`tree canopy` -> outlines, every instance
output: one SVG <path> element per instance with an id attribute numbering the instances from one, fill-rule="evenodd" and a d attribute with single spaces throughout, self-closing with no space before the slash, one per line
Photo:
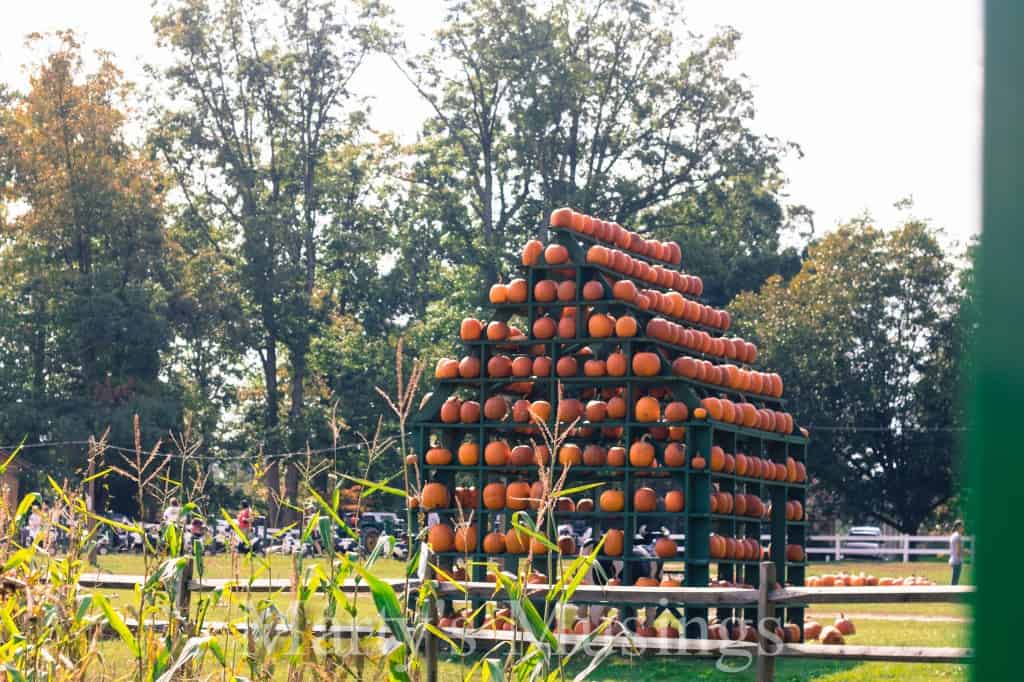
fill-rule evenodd
<path id="1" fill-rule="evenodd" d="M 827 488 L 841 491 L 840 508 L 831 511 L 884 522 L 912 535 L 933 510 L 950 499 L 960 427 L 964 424 L 958 400 L 963 328 L 959 321 L 963 294 L 952 260 L 943 252 L 935 231 L 923 222 L 912 219 L 890 230 L 879 230 L 863 220 L 842 227 L 811 245 L 799 273 L 787 282 L 774 276 L 759 293 L 741 294 L 732 304 L 740 332 L 758 341 L 765 364 L 783 369 L 790 408 L 811 431 L 814 476 Z"/>
<path id="2" fill-rule="evenodd" d="M 820 479 L 843 491 L 836 503 L 845 515 L 871 515 L 909 530 L 947 501 L 953 488 L 952 451 L 959 423 L 956 384 L 963 340 L 973 323 L 962 308 L 970 269 L 958 269 L 927 224 L 914 220 L 886 232 L 859 221 L 816 239 L 810 210 L 790 202 L 781 162 L 800 147 L 756 129 L 754 90 L 734 64 L 741 36 L 728 27 L 706 36 L 692 34 L 676 2 L 451 0 L 443 26 L 424 49 L 412 53 L 399 44 L 396 15 L 380 0 L 159 0 L 152 24 L 163 59 L 148 69 L 145 89 L 133 90 L 107 52 L 87 53 L 69 31 L 43 41 L 25 93 L 0 84 L 0 415 L 0 443 L 82 441 L 112 426 L 111 442 L 130 446 L 135 413 L 147 444 L 185 430 L 202 435 L 200 451 L 212 461 L 255 463 L 260 453 L 295 453 L 259 470 L 266 488 L 262 501 L 276 522 L 294 512 L 302 452 L 330 449 L 346 472 L 367 466 L 359 435 L 371 433 L 388 407 L 373 388 L 390 384 L 400 337 L 406 354 L 430 362 L 451 351 L 452 329 L 486 302 L 486 285 L 511 272 L 524 241 L 544 233 L 548 212 L 565 205 L 680 244 L 685 269 L 704 278 L 706 303 L 732 307 L 740 332 L 760 341 L 765 364 L 785 374 L 795 413 L 813 427 Z M 380 126 L 370 101 L 354 90 L 354 78 L 371 58 L 399 69 L 429 108 L 415 140 L 405 144 Z M 82 447 L 35 450 L 48 469 L 71 475 L 82 464 Z M 402 454 L 390 450 L 378 466 L 397 470 Z"/>

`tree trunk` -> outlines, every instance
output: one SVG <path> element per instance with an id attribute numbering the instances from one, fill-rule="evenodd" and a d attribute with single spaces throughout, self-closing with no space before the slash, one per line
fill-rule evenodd
<path id="1" fill-rule="evenodd" d="M 304 383 L 307 370 L 307 361 L 308 343 L 302 342 L 298 347 L 290 348 L 292 370 L 291 399 L 289 414 L 290 451 L 300 452 L 308 445 L 304 419 Z M 295 459 L 303 455 L 292 455 L 287 461 L 285 480 L 285 497 L 293 507 L 297 505 L 299 481 L 298 468 Z M 288 508 L 283 515 L 288 523 L 302 519 L 301 515 L 294 508 Z"/>
<path id="2" fill-rule="evenodd" d="M 264 426 L 265 442 L 273 454 L 280 444 L 278 428 L 279 391 L 277 381 L 277 358 L 276 339 L 272 333 L 268 333 L 263 361 L 266 388 Z M 279 460 L 275 458 L 269 462 L 264 477 L 264 483 L 267 494 L 268 524 L 272 527 L 277 527 L 281 521 L 279 501 L 280 489 L 280 471 Z"/>

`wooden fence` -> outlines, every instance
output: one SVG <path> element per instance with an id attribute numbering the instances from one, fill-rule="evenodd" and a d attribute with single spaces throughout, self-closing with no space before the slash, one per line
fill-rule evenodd
<path id="1" fill-rule="evenodd" d="M 826 604 L 965 603 L 975 591 L 971 586 L 869 587 L 819 588 L 797 587 L 769 589 L 775 582 L 775 564 L 765 561 L 760 568 L 760 588 L 683 587 L 579 586 L 574 595 L 574 601 L 638 607 L 656 604 L 680 607 L 689 606 L 735 608 L 756 606 L 758 624 L 771 623 L 776 617 L 776 609 L 790 606 Z M 864 662 L 875 661 L 966 664 L 973 660 L 973 650 L 964 648 L 802 644 L 779 644 L 762 636 L 757 643 L 700 639 L 627 637 L 621 634 L 593 636 L 590 644 L 596 648 L 619 645 L 632 653 L 716 658 L 723 655 L 747 654 L 757 667 L 757 681 L 774 680 L 775 660 L 780 657 Z M 529 633 L 463 628 L 446 628 L 450 638 L 482 646 L 507 641 L 513 645 L 531 642 Z M 465 582 L 460 587 L 447 583 L 439 583 L 436 590 L 441 597 L 457 600 L 473 597 L 500 601 L 506 598 L 491 582 Z M 144 580 L 143 576 L 86 574 L 79 583 L 84 587 L 111 589 L 132 589 Z M 292 586 L 288 579 L 258 579 L 250 582 L 231 581 L 235 590 L 266 593 L 291 591 Z M 187 609 L 191 593 L 212 590 L 230 581 L 213 579 L 196 580 L 186 579 L 179 592 L 180 606 Z M 377 628 L 366 626 L 350 627 L 343 626 L 313 630 L 316 636 L 341 638 L 362 637 L 378 632 Z M 428 680 L 436 680 L 438 671 L 437 638 L 426 637 Z M 559 642 L 569 648 L 581 641 L 584 635 L 558 634 Z M 367 593 L 365 584 L 348 581 L 342 590 L 350 594 Z M 226 628 L 227 623 L 207 623 L 207 631 L 214 632 Z M 531 585 L 530 592 L 543 595 L 551 586 Z M 399 591 L 405 588 L 406 580 L 391 580 L 391 585 Z M 416 591 L 422 582 L 411 579 L 409 588 Z"/>
<path id="2" fill-rule="evenodd" d="M 908 562 L 914 557 L 946 558 L 949 554 L 950 536 L 932 535 L 919 536 L 903 535 L 873 536 L 851 535 L 811 535 L 805 550 L 810 558 L 839 560 L 845 558 L 872 557 L 897 560 Z M 973 536 L 964 536 L 962 540 L 964 557 L 973 557 Z"/>

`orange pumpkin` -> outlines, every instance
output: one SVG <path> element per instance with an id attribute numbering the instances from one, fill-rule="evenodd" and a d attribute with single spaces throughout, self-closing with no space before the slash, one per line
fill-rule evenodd
<path id="1" fill-rule="evenodd" d="M 570 466 L 582 464 L 582 453 L 578 445 L 571 443 L 566 443 L 558 451 L 559 462 L 564 466 Z"/>
<path id="2" fill-rule="evenodd" d="M 459 362 L 450 358 L 441 358 L 438 362 L 435 368 L 435 378 L 440 380 L 457 378 L 459 375 Z"/>
<path id="3" fill-rule="evenodd" d="M 624 466 L 626 461 L 626 452 L 625 448 L 618 446 L 613 446 L 607 450 L 607 466 L 616 467 Z"/>
<path id="4" fill-rule="evenodd" d="M 527 377 L 531 375 L 534 361 L 528 356 L 524 355 L 520 355 L 512 360 L 510 367 L 511 375 L 517 377 Z"/>
<path id="5" fill-rule="evenodd" d="M 559 549 L 559 553 L 563 556 L 575 555 L 577 552 L 577 547 L 574 539 L 570 536 L 563 536 L 558 539 L 557 545 Z"/>
<path id="6" fill-rule="evenodd" d="M 584 284 L 582 291 L 583 299 L 589 301 L 600 300 L 604 295 L 604 289 L 600 282 L 596 281 L 589 281 Z"/>
<path id="7" fill-rule="evenodd" d="M 493 341 L 502 341 L 507 339 L 510 331 L 508 325 L 504 321 L 494 320 L 487 324 L 486 333 L 488 340 Z"/>
<path id="8" fill-rule="evenodd" d="M 454 548 L 455 534 L 450 526 L 444 523 L 440 523 L 430 527 L 427 539 L 429 545 L 434 553 L 450 552 Z"/>
<path id="9" fill-rule="evenodd" d="M 489 291 L 489 300 L 491 304 L 498 305 L 507 303 L 508 297 L 508 289 L 506 285 L 502 283 L 498 283 L 493 285 L 492 285 Z"/>
<path id="10" fill-rule="evenodd" d="M 558 404 L 557 413 L 558 420 L 562 422 L 571 422 L 581 417 L 583 413 L 583 406 L 580 400 L 576 399 L 563 398 Z"/>
<path id="11" fill-rule="evenodd" d="M 563 315 L 559 320 L 556 327 L 556 335 L 560 338 L 575 338 L 576 334 L 576 317 Z"/>
<path id="12" fill-rule="evenodd" d="M 605 448 L 595 443 L 590 443 L 583 449 L 582 458 L 582 463 L 586 466 L 598 467 L 605 466 L 607 459 L 607 454 Z"/>
<path id="13" fill-rule="evenodd" d="M 532 266 L 538 264 L 544 248 L 542 243 L 538 240 L 531 238 L 524 246 L 522 253 L 522 264 L 525 266 Z"/>
<path id="14" fill-rule="evenodd" d="M 641 352 L 633 354 L 632 363 L 633 371 L 635 375 L 645 377 L 656 376 L 660 371 L 661 365 L 659 356 L 655 353 L 647 352 Z"/>
<path id="15" fill-rule="evenodd" d="M 531 403 L 529 409 L 530 413 L 535 420 L 546 422 L 550 420 L 551 414 L 551 405 L 548 401 L 539 400 Z"/>
<path id="16" fill-rule="evenodd" d="M 437 482 L 430 482 L 423 486 L 421 498 L 422 505 L 424 509 L 440 509 L 447 508 L 450 503 L 450 495 L 449 490 L 444 484 Z"/>
<path id="17" fill-rule="evenodd" d="M 464 341 L 474 341 L 480 339 L 483 332 L 483 325 L 479 320 L 472 318 L 464 318 L 460 325 L 460 338 Z"/>
<path id="18" fill-rule="evenodd" d="M 636 299 L 638 292 L 636 285 L 631 280 L 619 280 L 613 285 L 612 294 L 614 298 L 628 302 L 632 302 Z"/>
<path id="19" fill-rule="evenodd" d="M 500 554 L 505 552 L 505 537 L 503 534 L 496 532 L 491 532 L 483 538 L 482 547 L 484 552 L 488 554 Z"/>
<path id="20" fill-rule="evenodd" d="M 490 466 L 506 466 L 508 462 L 510 452 L 508 444 L 504 441 L 498 440 L 489 442 L 485 447 L 484 454 L 485 463 Z"/>
<path id="21" fill-rule="evenodd" d="M 606 338 L 613 335 L 615 328 L 615 323 L 610 316 L 602 313 L 593 313 L 588 320 L 588 331 L 591 337 L 598 338 Z"/>
<path id="22" fill-rule="evenodd" d="M 534 299 L 539 302 L 547 303 L 556 300 L 557 294 L 557 284 L 552 280 L 545 279 L 537 282 L 534 286 Z"/>
<path id="23" fill-rule="evenodd" d="M 636 421 L 641 422 L 654 422 L 659 420 L 661 415 L 660 404 L 655 398 L 649 396 L 645 396 L 636 401 L 635 405 L 634 414 Z"/>
<path id="24" fill-rule="evenodd" d="M 490 510 L 500 510 L 505 508 L 506 504 L 506 488 L 505 484 L 498 482 L 494 482 L 485 486 L 483 490 L 483 503 L 484 507 Z"/>
<path id="25" fill-rule="evenodd" d="M 544 259 L 547 265 L 558 265 L 565 264 L 569 259 L 569 253 L 565 246 L 558 244 L 549 244 L 544 250 Z"/>
<path id="26" fill-rule="evenodd" d="M 558 328 L 557 323 L 551 317 L 545 316 L 537 318 L 534 322 L 532 329 L 534 337 L 538 339 L 551 339 L 556 335 Z"/>
<path id="27" fill-rule="evenodd" d="M 682 512 L 685 508 L 685 496 L 682 490 L 670 490 L 665 496 L 664 501 L 665 511 L 668 512 L 675 513 Z"/>
<path id="28" fill-rule="evenodd" d="M 649 487 L 641 487 L 636 490 L 634 494 L 634 499 L 633 503 L 635 512 L 652 512 L 656 510 L 657 504 L 657 496 L 654 490 Z"/>
<path id="29" fill-rule="evenodd" d="M 707 397 L 702 400 L 702 405 L 706 410 L 709 417 L 715 420 L 722 420 L 723 414 L 723 409 L 721 401 L 717 398 L 713 397 Z"/>
<path id="30" fill-rule="evenodd" d="M 565 280 L 557 284 L 557 300 L 565 302 L 576 300 L 576 286 L 574 281 L 570 280 Z"/>
<path id="31" fill-rule="evenodd" d="M 711 470 L 716 472 L 723 471 L 725 462 L 725 454 L 723 450 L 720 446 L 715 445 L 711 447 L 710 456 L 711 462 L 710 466 Z"/>
<path id="32" fill-rule="evenodd" d="M 458 449 L 457 455 L 460 466 L 472 466 L 476 465 L 479 459 L 479 445 L 475 442 L 468 441 L 462 443 Z"/>
<path id="33" fill-rule="evenodd" d="M 472 552 L 476 550 L 478 535 L 477 525 L 472 525 L 458 527 L 454 534 L 454 547 L 456 551 L 465 553 Z"/>
<path id="34" fill-rule="evenodd" d="M 525 554 L 529 545 L 529 536 L 525 533 L 513 527 L 508 530 L 504 536 L 506 551 L 511 554 Z"/>
<path id="35" fill-rule="evenodd" d="M 649 441 L 644 438 L 636 441 L 631 445 L 629 453 L 629 460 L 632 467 L 650 467 L 654 461 L 655 451 L 654 447 Z"/>
<path id="36" fill-rule="evenodd" d="M 599 505 L 601 510 L 607 512 L 621 512 L 624 508 L 624 493 L 620 490 L 611 489 L 603 491 L 599 498 Z"/>
<path id="37" fill-rule="evenodd" d="M 485 401 L 484 408 L 484 415 L 488 421 L 500 421 L 504 420 L 508 413 L 509 406 L 507 400 L 500 396 L 492 396 Z"/>
<path id="38" fill-rule="evenodd" d="M 666 446 L 664 452 L 664 462 L 667 467 L 681 467 L 685 466 L 686 456 L 686 449 L 684 444 L 673 442 Z"/>
<path id="39" fill-rule="evenodd" d="M 623 531 L 619 529 L 609 529 L 605 535 L 605 541 L 603 547 L 604 554 L 608 556 L 622 556 L 624 545 L 624 538 Z"/>
<path id="40" fill-rule="evenodd" d="M 819 638 L 822 644 L 831 645 L 841 645 L 845 644 L 845 639 L 841 632 L 836 628 L 832 626 L 827 626 L 822 631 Z"/>
<path id="41" fill-rule="evenodd" d="M 518 445 L 510 449 L 508 460 L 508 465 L 517 467 L 522 466 L 528 466 L 533 464 L 533 450 L 531 446 L 527 445 Z"/>
<path id="42" fill-rule="evenodd" d="M 573 377 L 577 375 L 578 366 L 575 358 L 571 356 L 565 356 L 558 359 L 556 366 L 556 374 L 560 377 Z"/>
<path id="43" fill-rule="evenodd" d="M 579 500 L 576 504 L 575 511 L 582 513 L 588 513 L 594 511 L 595 507 L 593 499 L 589 498 L 584 498 Z"/>
<path id="44" fill-rule="evenodd" d="M 517 481 L 507 485 L 505 495 L 507 508 L 516 511 L 526 510 L 530 505 L 531 491 L 531 487 L 529 483 L 522 481 Z"/>
<path id="45" fill-rule="evenodd" d="M 428 450 L 425 455 L 425 460 L 428 465 L 438 466 L 442 466 L 450 464 L 452 460 L 452 454 L 450 450 L 440 447 L 433 447 Z"/>
<path id="46" fill-rule="evenodd" d="M 615 334 L 619 337 L 635 337 L 638 331 L 638 325 L 636 319 L 631 316 L 626 315 L 617 319 L 615 323 Z"/>
<path id="47" fill-rule="evenodd" d="M 606 402 L 598 400 L 590 400 L 585 407 L 585 416 L 588 421 L 593 422 L 602 422 L 607 416 L 609 410 Z"/>
<path id="48" fill-rule="evenodd" d="M 674 401 L 667 404 L 664 413 L 665 420 L 671 422 L 685 422 L 688 416 L 688 409 L 685 403 L 677 401 Z"/>
<path id="49" fill-rule="evenodd" d="M 675 557 L 677 553 L 677 545 L 671 538 L 663 537 L 657 540 L 655 544 L 655 554 L 660 558 L 666 559 Z"/>
<path id="50" fill-rule="evenodd" d="M 462 403 L 459 408 L 459 421 L 466 423 L 470 423 L 479 421 L 481 412 L 480 406 L 478 402 L 470 400 Z"/>

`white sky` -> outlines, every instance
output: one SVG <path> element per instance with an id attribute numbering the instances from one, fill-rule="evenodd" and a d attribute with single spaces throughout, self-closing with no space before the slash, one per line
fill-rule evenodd
<path id="1" fill-rule="evenodd" d="M 914 213 L 944 227 L 951 238 L 961 241 L 978 232 L 980 223 L 980 157 L 983 36 L 981 1 L 867 0 L 846 3 L 803 0 L 767 3 L 760 0 L 690 0 L 683 5 L 690 29 L 703 34 L 723 25 L 735 26 L 743 35 L 736 69 L 749 77 L 754 88 L 759 130 L 801 144 L 805 157 L 786 161 L 790 200 L 811 206 L 819 232 L 868 209 L 882 226 L 897 219 L 893 201 L 910 195 L 915 201 Z M 148 0 L 4 0 L 0 25 L 0 81 L 22 86 L 25 78 L 21 67 L 31 56 L 22 46 L 25 33 L 74 27 L 87 47 L 112 50 L 131 79 L 141 80 L 141 64 L 161 59 L 153 45 Z M 427 110 L 386 58 L 369 62 L 356 87 L 373 97 L 376 123 L 411 140 Z M 399 21 L 408 28 L 409 44 L 420 44 L 440 20 L 441 0 L 392 0 Z"/>

